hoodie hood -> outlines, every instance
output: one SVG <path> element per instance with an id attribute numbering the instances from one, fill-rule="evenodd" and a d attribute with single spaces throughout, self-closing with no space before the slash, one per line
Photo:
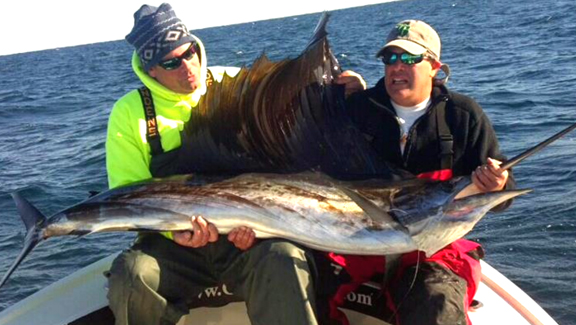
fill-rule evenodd
<path id="1" fill-rule="evenodd" d="M 179 101 L 183 100 L 191 102 L 192 106 L 196 106 L 202 95 L 206 94 L 207 63 L 207 58 L 203 44 L 199 38 L 194 35 L 192 35 L 198 44 L 201 55 L 201 67 L 200 78 L 201 82 L 199 87 L 191 94 L 183 94 L 177 93 L 165 87 L 153 78 L 144 70 L 139 57 L 135 51 L 133 52 L 132 59 L 132 67 L 134 71 L 143 84 L 147 87 L 156 95 L 158 95 L 172 101 Z"/>

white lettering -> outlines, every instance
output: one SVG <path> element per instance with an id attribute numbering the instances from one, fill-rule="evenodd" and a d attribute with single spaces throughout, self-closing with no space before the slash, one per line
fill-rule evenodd
<path id="1" fill-rule="evenodd" d="M 229 296 L 233 295 L 233 292 L 229 291 L 226 286 L 224 283 L 221 288 L 219 287 L 209 287 L 207 288 L 197 296 L 201 300 L 203 295 L 207 298 L 215 297 L 217 296 L 221 296 L 222 294 L 229 295 Z"/>
<path id="2" fill-rule="evenodd" d="M 205 297 L 208 298 L 215 296 L 219 296 L 221 295 L 218 291 L 218 287 L 209 287 L 204 290 Z M 202 294 L 201 292 L 198 296 L 199 300 L 200 299 L 202 298 Z"/>
<path id="3" fill-rule="evenodd" d="M 224 283 L 222 286 L 222 290 L 224 294 L 229 295 L 233 295 L 233 293 L 228 291 L 226 286 Z"/>
<path id="4" fill-rule="evenodd" d="M 372 306 L 372 297 L 371 295 L 361 294 L 353 292 L 350 292 L 346 297 L 347 301 L 354 302 L 365 305 Z"/>

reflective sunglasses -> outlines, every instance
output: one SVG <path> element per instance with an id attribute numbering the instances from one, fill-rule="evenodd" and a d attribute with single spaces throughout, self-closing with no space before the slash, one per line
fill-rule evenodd
<path id="1" fill-rule="evenodd" d="M 183 60 L 188 60 L 192 59 L 197 52 L 197 46 L 196 42 L 193 42 L 188 49 L 179 56 L 166 60 L 162 61 L 158 63 L 159 66 L 166 70 L 174 70 L 180 67 L 182 63 Z"/>
<path id="2" fill-rule="evenodd" d="M 399 59 L 403 63 L 407 65 L 412 65 L 417 64 L 423 61 L 427 56 L 426 54 L 415 55 L 409 54 L 411 53 L 404 52 L 400 54 L 392 52 L 384 52 L 381 58 L 383 63 L 386 65 L 394 65 Z"/>

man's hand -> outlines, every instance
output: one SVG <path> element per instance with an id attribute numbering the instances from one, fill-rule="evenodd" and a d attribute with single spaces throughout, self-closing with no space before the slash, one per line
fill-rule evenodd
<path id="1" fill-rule="evenodd" d="M 256 241 L 255 238 L 255 232 L 250 228 L 243 226 L 232 229 L 228 235 L 228 240 L 234 244 L 238 249 L 242 250 L 246 250 L 252 247 Z"/>
<path id="2" fill-rule="evenodd" d="M 488 164 L 480 166 L 472 173 L 472 180 L 474 184 L 480 191 L 484 193 L 489 192 L 498 191 L 502 190 L 505 186 L 509 175 L 507 170 L 501 170 L 500 168 L 501 162 L 492 158 L 488 158 Z"/>
<path id="3" fill-rule="evenodd" d="M 183 231 L 173 232 L 173 238 L 176 243 L 180 245 L 195 248 L 203 247 L 209 242 L 215 242 L 218 238 L 218 233 L 217 229 L 213 224 L 208 222 L 200 216 L 191 216 L 192 231 Z"/>
<path id="4" fill-rule="evenodd" d="M 360 74 L 350 70 L 348 70 L 341 73 L 335 81 L 336 85 L 337 84 L 345 85 L 345 96 L 347 97 L 354 92 L 361 91 L 366 89 L 366 83 Z"/>

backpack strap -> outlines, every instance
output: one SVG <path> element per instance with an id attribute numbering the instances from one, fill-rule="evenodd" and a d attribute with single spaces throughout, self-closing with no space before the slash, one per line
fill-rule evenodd
<path id="1" fill-rule="evenodd" d="M 151 148 L 151 153 L 153 157 L 164 152 L 161 143 L 160 135 L 158 131 L 157 124 L 156 114 L 152 96 L 150 90 L 145 86 L 138 89 L 142 102 L 146 119 L 146 138 Z"/>
<path id="2" fill-rule="evenodd" d="M 446 106 L 450 100 L 441 102 L 437 107 L 436 112 L 436 119 L 438 138 L 440 141 L 439 147 L 440 155 L 439 153 L 440 161 L 440 169 L 443 170 L 447 169 L 452 170 L 453 166 L 454 155 L 453 146 L 453 137 L 448 126 L 446 118 Z"/>

